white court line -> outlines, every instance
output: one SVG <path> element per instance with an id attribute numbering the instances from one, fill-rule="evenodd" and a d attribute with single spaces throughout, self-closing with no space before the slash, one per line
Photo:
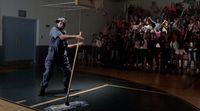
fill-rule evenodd
<path id="1" fill-rule="evenodd" d="M 124 86 L 115 85 L 111 84 L 106 84 L 96 87 L 86 90 L 82 91 L 72 94 L 69 95 L 69 97 L 71 97 L 82 94 L 90 92 L 96 90 L 103 88 L 108 86 L 113 87 L 125 89 L 133 90 L 145 92 L 154 93 L 165 95 L 170 95 L 168 93 L 155 91 L 141 89 L 128 87 Z M 66 99 L 66 96 L 65 96 L 63 97 L 62 97 L 54 99 L 40 103 L 34 105 L 28 106 L 32 108 L 33 108 L 44 105 L 50 103 L 65 99 Z"/>
<path id="2" fill-rule="evenodd" d="M 21 100 L 14 103 L 22 104 L 20 103 L 25 103 L 27 101 L 25 100 Z"/>
<path id="3" fill-rule="evenodd" d="M 116 85 L 110 84 L 107 85 L 109 86 L 119 88 L 126 89 L 139 91 L 143 92 L 154 93 L 165 95 L 169 95 L 169 94 L 164 92 L 154 91 L 142 89 L 134 88 L 123 86 Z"/>
<path id="4" fill-rule="evenodd" d="M 99 89 L 103 88 L 108 86 L 108 84 L 106 84 L 96 87 L 86 90 L 82 91 L 72 94 L 69 95 L 69 97 L 70 97 L 82 94 L 93 91 Z M 62 100 L 68 98 L 65 96 L 63 97 L 62 97 L 54 99 L 44 102 L 29 106 L 29 107 L 33 108 L 43 105 L 57 101 Z"/>

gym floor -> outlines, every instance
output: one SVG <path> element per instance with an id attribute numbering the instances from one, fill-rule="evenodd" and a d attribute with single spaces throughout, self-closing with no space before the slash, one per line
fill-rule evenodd
<path id="1" fill-rule="evenodd" d="M 85 107 L 76 108 L 74 111 L 126 111 L 191 111 L 199 111 L 198 106 L 172 93 L 168 89 L 167 91 L 162 89 L 162 85 L 158 84 L 158 88 L 153 87 L 153 83 L 149 82 L 152 77 L 154 77 L 153 74 L 146 73 L 142 74 L 140 72 L 130 72 L 114 70 L 102 68 L 82 67 L 78 67 L 74 74 L 72 82 L 72 88 L 70 92 L 70 96 L 69 101 L 86 101 L 89 105 Z M 21 69 L 14 68 L 5 70 L 1 70 L 0 75 L 0 111 L 32 111 L 37 110 L 41 111 L 45 108 L 52 105 L 61 104 L 66 101 L 66 96 L 63 90 L 63 86 L 62 82 L 63 74 L 58 70 L 56 70 L 51 80 L 45 96 L 41 97 L 37 96 L 40 88 L 40 83 L 42 76 L 42 71 L 34 67 L 29 68 L 19 68 Z M 141 75 L 149 76 L 149 80 L 141 77 Z M 131 75 L 135 75 L 135 79 L 137 78 L 138 81 L 130 78 Z M 184 90 L 187 91 L 188 87 Z M 157 83 L 161 83 L 159 80 Z M 148 85 L 145 83 L 149 83 Z M 167 77 L 170 78 L 170 76 Z M 176 76 L 173 77 L 176 78 Z"/>

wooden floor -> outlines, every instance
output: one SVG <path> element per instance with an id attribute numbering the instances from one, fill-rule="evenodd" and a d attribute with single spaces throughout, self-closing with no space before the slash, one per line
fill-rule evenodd
<path id="1" fill-rule="evenodd" d="M 4 99 L 0 98 L 0 111 L 35 111 L 37 110 L 33 109 L 27 107 L 20 104 L 15 103 Z"/>
<path id="2" fill-rule="evenodd" d="M 199 108 L 200 108 L 200 79 L 198 75 L 196 76 L 193 75 L 193 76 L 185 74 L 184 75 L 172 74 L 164 74 L 145 72 L 129 71 L 125 71 L 117 69 L 97 67 L 82 66 L 78 66 L 77 69 L 79 72 L 83 72 L 88 73 L 101 75 L 118 78 L 126 80 L 143 84 L 149 86 L 165 91 L 186 101 L 190 103 Z"/>
<path id="3" fill-rule="evenodd" d="M 152 109 L 151 111 L 199 111 L 200 107 L 200 93 L 199 95 L 200 87 L 200 83 L 198 75 L 194 76 L 175 74 L 163 74 L 138 71 L 128 71 L 122 70 L 115 68 L 116 69 L 105 67 L 94 67 L 82 66 L 78 65 L 75 69 L 75 72 L 72 87 L 75 91 L 71 93 L 71 95 L 82 94 L 75 97 L 71 97 L 71 100 L 85 100 L 90 103 L 89 107 L 83 108 L 79 110 L 83 110 L 90 111 L 92 107 L 92 111 L 116 111 L 115 109 L 122 108 L 119 110 L 130 110 L 131 107 L 135 111 L 144 111 Z M 0 94 L 0 111 L 33 111 L 32 107 L 41 110 L 51 105 L 63 103 L 65 102 L 65 94 L 63 91 L 63 86 L 61 80 L 63 79 L 63 75 L 61 71 L 55 71 L 56 76 L 52 77 L 51 84 L 48 88 L 46 97 L 41 97 L 37 96 L 40 88 L 40 84 L 42 73 L 36 66 L 31 68 L 23 68 L 25 69 L 17 68 L 3 68 L 2 72 L 0 72 L 0 85 L 1 89 Z M 119 95 L 123 95 L 123 98 L 118 98 Z M 104 105 L 103 110 L 98 108 Z M 126 101 L 127 103 L 123 104 L 125 103 L 121 101 Z M 123 108 L 127 105 L 126 109 Z M 154 102 L 150 101 L 154 100 Z"/>

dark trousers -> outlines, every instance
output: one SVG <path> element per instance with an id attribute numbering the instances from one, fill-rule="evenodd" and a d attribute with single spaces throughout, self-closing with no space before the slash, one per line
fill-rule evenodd
<path id="1" fill-rule="evenodd" d="M 41 83 L 41 86 L 45 88 L 48 87 L 48 84 L 54 71 L 55 66 L 57 65 L 62 71 L 64 75 L 64 81 L 63 79 L 64 85 L 65 86 L 63 87 L 68 88 L 69 81 L 71 74 L 71 68 L 69 60 L 66 53 L 66 55 L 63 55 L 59 56 L 54 49 L 55 48 L 49 47 L 48 52 L 48 54 L 45 61 L 45 72 L 43 74 L 43 79 Z"/>

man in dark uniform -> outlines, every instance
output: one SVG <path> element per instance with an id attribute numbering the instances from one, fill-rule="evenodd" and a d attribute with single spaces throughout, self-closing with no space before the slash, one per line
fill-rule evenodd
<path id="1" fill-rule="evenodd" d="M 67 92 L 69 86 L 69 81 L 71 74 L 71 68 L 67 54 L 67 48 L 69 47 L 73 47 L 78 45 L 82 45 L 82 41 L 78 44 L 74 44 L 68 45 L 68 44 L 67 40 L 72 39 L 79 39 L 83 40 L 83 39 L 80 34 L 78 35 L 69 35 L 65 34 L 64 30 L 66 22 L 65 18 L 59 18 L 56 20 L 56 24 L 58 24 L 52 28 L 49 33 L 50 39 L 49 45 L 48 52 L 45 62 L 45 71 L 43 74 L 43 79 L 41 83 L 41 89 L 39 95 L 40 96 L 44 96 L 45 94 L 45 90 L 48 86 L 49 81 L 53 73 L 55 65 L 59 66 L 63 72 L 64 74 L 64 83 L 65 91 Z"/>

